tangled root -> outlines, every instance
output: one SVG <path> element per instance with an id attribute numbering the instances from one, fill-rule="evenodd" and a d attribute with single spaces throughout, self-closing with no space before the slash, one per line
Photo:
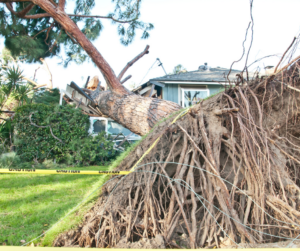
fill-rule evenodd
<path id="1" fill-rule="evenodd" d="M 103 192 L 97 203 L 85 217 L 84 223 L 76 230 L 59 236 L 55 242 L 55 246 L 70 246 L 74 245 L 96 247 L 115 247 L 121 239 L 133 242 L 162 235 L 167 247 L 193 248 L 231 245 L 235 243 L 268 243 L 293 239 L 300 233 L 300 187 L 299 178 L 300 156 L 300 133 L 299 118 L 300 92 L 299 67 L 297 63 L 287 71 L 273 79 L 255 80 L 241 86 L 237 85 L 193 107 L 189 112 L 170 127 L 171 118 L 156 127 L 131 154 L 124 159 L 117 170 L 129 170 L 161 134 L 162 136 L 155 148 L 145 157 L 135 172 L 123 177 L 112 178 L 103 188 Z"/>

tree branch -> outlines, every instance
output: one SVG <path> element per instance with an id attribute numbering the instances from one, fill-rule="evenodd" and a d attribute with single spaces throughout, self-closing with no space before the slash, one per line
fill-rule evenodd
<path id="1" fill-rule="evenodd" d="M 47 128 L 49 127 L 51 135 L 57 140 L 61 143 L 64 144 L 64 142 L 60 139 L 54 135 L 52 130 L 51 125 L 43 126 L 39 126 L 36 124 L 32 122 L 32 117 L 31 119 L 32 115 L 37 111 L 30 113 L 29 118 L 31 126 L 32 125 L 39 128 Z"/>
<path id="2" fill-rule="evenodd" d="M 133 76 L 131 75 L 128 76 L 121 81 L 121 84 L 123 84 Z"/>
<path id="3" fill-rule="evenodd" d="M 123 21 L 121 20 L 116 19 L 112 16 L 107 16 L 91 15 L 83 15 L 67 14 L 70 16 L 82 17 L 87 18 L 101 18 L 110 19 L 116 22 L 121 23 L 129 23 L 134 21 L 138 19 L 138 12 L 139 8 L 140 0 L 138 0 L 137 3 L 136 13 L 136 17 L 130 20 Z M 64 1 L 66 0 L 62 0 Z"/>
<path id="4" fill-rule="evenodd" d="M 5 2 L 6 4 L 7 9 L 13 14 L 19 17 L 19 18 L 28 19 L 36 19 L 46 17 L 51 17 L 51 15 L 47 13 L 38 14 L 34 15 L 27 15 L 26 17 L 26 13 L 28 13 L 32 8 L 35 4 L 31 4 L 26 7 L 26 8 L 19 12 L 14 11 L 12 4 L 14 2 L 19 2 L 17 1 L 11 1 L 0 0 L 0 2 Z M 20 2 L 22 2 L 21 0 Z"/>
<path id="5" fill-rule="evenodd" d="M 23 17 L 36 5 L 32 4 L 30 4 L 21 11 L 16 14 L 18 17 Z"/>
<path id="6" fill-rule="evenodd" d="M 59 0 L 59 1 L 58 5 L 61 10 L 64 11 L 65 9 L 65 1 L 67 0 Z"/>
<path id="7" fill-rule="evenodd" d="M 116 19 L 112 16 L 107 16 L 91 15 L 84 15 L 70 14 L 66 14 L 69 16 L 79 17 L 86 18 L 99 18 L 110 19 L 116 22 L 121 23 L 129 23 L 134 21 L 138 19 L 137 15 L 134 19 L 133 17 L 133 19 L 124 21 Z"/>
<path id="8" fill-rule="evenodd" d="M 132 60 L 129 62 L 127 64 L 124 68 L 120 73 L 118 76 L 118 79 L 121 80 L 121 79 L 125 73 L 129 68 L 130 67 L 137 61 L 146 54 L 150 53 L 149 52 L 149 46 L 148 44 L 142 53 L 141 53 Z"/>
<path id="9" fill-rule="evenodd" d="M 35 4 L 31 4 L 29 5 L 23 10 L 19 12 L 15 12 L 12 7 L 8 5 L 14 2 L 27 2 L 31 0 L 18 1 L 6 0 L 0 0 L 0 2 L 6 3 L 7 8 L 15 15 L 21 18 L 28 19 L 36 19 L 46 17 L 50 17 L 52 16 L 47 13 L 45 13 L 33 15 L 26 15 L 32 8 Z M 138 19 L 138 7 L 137 8 L 137 15 L 134 19 L 124 21 L 116 19 L 112 16 L 108 16 L 90 15 L 84 15 L 70 14 L 66 14 L 69 16 L 87 18 L 99 18 L 110 19 L 116 22 L 121 23 L 129 23 L 134 21 Z M 58 4 L 58 7 L 63 11 L 65 10 L 65 1 L 67 0 L 60 0 Z M 57 6 L 52 0 L 49 1 L 55 6 Z M 139 7 L 139 4 L 140 0 L 138 1 L 138 5 Z"/>
<path id="10" fill-rule="evenodd" d="M 15 113 L 15 111 L 10 111 L 4 110 L 6 111 L 0 110 L 1 113 Z"/>
<path id="11" fill-rule="evenodd" d="M 58 23 L 60 24 L 65 31 L 70 33 L 70 34 L 86 52 L 89 55 L 100 70 L 104 77 L 111 91 L 120 95 L 125 95 L 130 93 L 120 82 L 120 81 L 116 76 L 114 72 L 110 66 L 100 53 L 86 36 L 82 32 L 79 28 L 67 14 L 59 8 L 55 8 L 55 7 L 51 2 L 43 0 L 30 0 L 41 8 L 48 14 Z"/>
<path id="12" fill-rule="evenodd" d="M 43 64 L 45 69 L 48 73 L 49 77 L 49 83 L 47 85 L 48 88 L 51 89 L 53 88 L 52 75 L 46 62 L 43 58 L 40 58 L 40 60 Z"/>
<path id="13" fill-rule="evenodd" d="M 0 2 L 4 3 L 8 3 L 21 2 L 33 2 L 30 0 L 0 0 Z"/>

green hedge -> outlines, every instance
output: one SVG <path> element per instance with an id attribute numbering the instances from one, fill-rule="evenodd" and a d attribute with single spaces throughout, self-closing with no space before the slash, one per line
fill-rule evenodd
<path id="1" fill-rule="evenodd" d="M 74 143 L 85 139 L 88 137 L 89 117 L 81 113 L 81 111 L 70 106 L 56 106 L 41 104 L 30 104 L 18 108 L 14 118 L 15 144 L 17 153 L 23 161 L 29 161 L 36 160 L 40 162 L 46 159 L 54 159 L 58 162 L 64 161 L 70 153 L 70 148 Z M 57 139 L 51 135 L 50 129 L 50 125 L 54 135 L 62 141 L 62 143 Z M 29 118 L 31 116 L 32 123 L 33 123 L 39 126 L 43 126 L 43 128 L 32 125 Z"/>

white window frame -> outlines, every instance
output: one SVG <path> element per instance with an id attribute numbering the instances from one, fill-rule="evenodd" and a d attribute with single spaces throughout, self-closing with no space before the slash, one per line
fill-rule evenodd
<path id="1" fill-rule="evenodd" d="M 104 120 L 105 122 L 105 131 L 107 135 L 108 133 L 108 122 L 110 121 L 114 121 L 113 119 L 100 117 L 90 117 L 90 125 L 89 134 L 93 136 L 99 135 L 97 134 L 99 133 L 94 133 L 93 128 L 94 130 L 93 123 L 94 125 L 93 120 Z M 138 135 L 130 135 L 132 136 L 128 137 L 128 140 L 139 140 L 141 137 Z"/>
<path id="2" fill-rule="evenodd" d="M 99 135 L 97 134 L 99 133 L 94 133 L 94 125 L 93 120 L 104 120 L 105 122 L 105 131 L 107 134 L 108 126 L 108 120 L 106 118 L 100 117 L 90 117 L 90 128 L 89 133 L 93 136 Z"/>
<path id="3" fill-rule="evenodd" d="M 181 106 L 184 107 L 184 91 L 188 90 L 191 91 L 206 91 L 207 93 L 207 97 L 210 96 L 210 91 L 207 87 L 206 85 L 203 89 L 203 87 L 187 88 L 182 88 L 182 87 L 180 88 L 181 94 L 181 100 L 179 102 L 181 101 Z"/>

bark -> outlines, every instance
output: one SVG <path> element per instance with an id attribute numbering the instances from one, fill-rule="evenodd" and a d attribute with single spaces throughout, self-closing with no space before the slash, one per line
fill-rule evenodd
<path id="1" fill-rule="evenodd" d="M 166 117 L 170 114 L 177 111 L 181 108 L 178 104 L 168 101 L 146 97 L 144 97 L 134 94 L 120 95 L 113 92 L 107 91 L 105 92 L 101 92 L 98 98 L 99 106 L 102 113 L 109 117 L 113 119 L 131 131 L 139 135 L 144 135 L 148 133 L 155 124 L 159 120 Z"/>

